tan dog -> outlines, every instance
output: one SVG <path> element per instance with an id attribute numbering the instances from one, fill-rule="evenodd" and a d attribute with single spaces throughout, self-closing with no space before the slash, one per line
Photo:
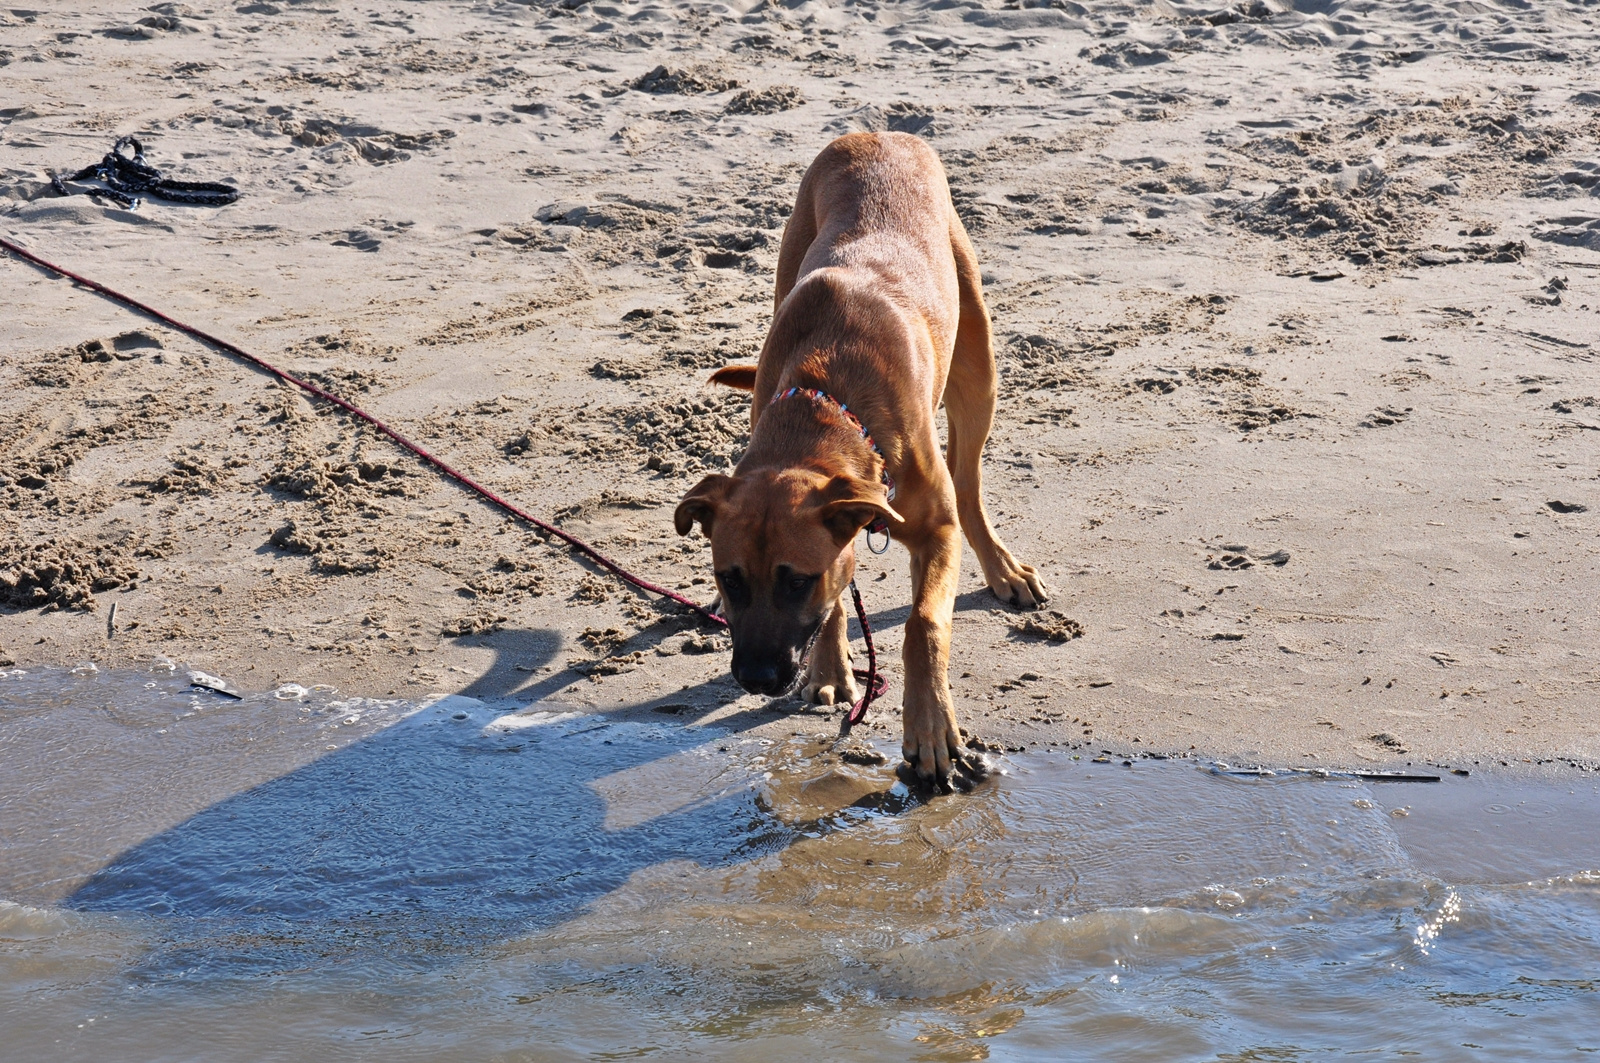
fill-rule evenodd
<path id="1" fill-rule="evenodd" d="M 981 455 L 991 428 L 996 400 L 996 367 L 976 255 L 953 207 L 942 166 L 933 151 L 915 135 L 888 133 L 843 136 L 826 147 L 804 175 L 778 260 L 774 319 L 757 366 L 731 366 L 715 373 L 712 382 L 753 390 L 751 441 L 733 476 L 709 475 L 682 500 L 674 516 L 677 531 L 687 535 L 697 521 L 711 541 L 715 574 L 733 640 L 732 673 L 747 691 L 778 696 L 791 688 L 810 649 L 802 695 L 817 704 L 849 703 L 855 699 L 843 593 L 854 576 L 856 534 L 881 520 L 910 552 L 914 599 L 904 639 L 903 755 L 924 784 L 968 787 L 984 770 L 977 758 L 964 755 L 946 673 L 963 529 L 996 596 L 1017 607 L 1035 609 L 1047 596 L 1036 570 L 1015 560 L 993 531 L 982 498 Z M 948 407 L 949 447 L 941 460 L 935 417 L 941 400 Z"/>

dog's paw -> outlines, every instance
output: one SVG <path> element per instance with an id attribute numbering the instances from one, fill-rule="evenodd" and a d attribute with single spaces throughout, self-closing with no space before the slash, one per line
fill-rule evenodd
<path id="1" fill-rule="evenodd" d="M 800 696 L 805 702 L 818 705 L 853 704 L 859 696 L 852 671 L 847 647 L 828 646 L 819 644 L 813 650 Z"/>
<path id="2" fill-rule="evenodd" d="M 941 775 L 922 775 L 910 762 L 902 762 L 896 769 L 897 777 L 909 788 L 924 794 L 948 794 L 954 792 L 970 793 L 994 774 L 994 766 L 991 760 L 983 754 L 975 752 L 964 752 L 951 759 L 949 768 Z"/>
<path id="3" fill-rule="evenodd" d="M 825 666 L 818 660 L 813 660 L 801 692 L 802 699 L 807 703 L 826 706 L 841 704 L 851 705 L 858 699 L 859 694 L 847 657 L 842 665 L 835 661 L 831 667 Z"/>
<path id="4" fill-rule="evenodd" d="M 952 712 L 937 712 L 929 714 L 934 718 L 918 723 L 915 714 L 907 713 L 902 750 L 905 762 L 899 769 L 900 776 L 911 786 L 923 792 L 949 793 L 956 789 L 968 791 L 987 773 L 986 762 L 977 754 L 963 749 Z M 978 764 L 983 764 L 982 775 L 978 775 Z"/>
<path id="5" fill-rule="evenodd" d="M 856 687 L 852 678 L 848 677 L 842 682 L 808 682 L 802 687 L 801 694 L 803 700 L 807 703 L 826 706 L 841 704 L 853 704 L 858 698 Z"/>
<path id="6" fill-rule="evenodd" d="M 1033 566 L 1013 561 L 989 579 L 990 588 L 999 599 L 1012 607 L 1023 610 L 1035 610 L 1050 599 L 1048 591 L 1037 571 Z"/>

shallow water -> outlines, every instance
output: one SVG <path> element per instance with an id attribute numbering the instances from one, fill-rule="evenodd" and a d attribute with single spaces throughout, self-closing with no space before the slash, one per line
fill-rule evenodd
<path id="1" fill-rule="evenodd" d="M 190 688 L 184 674 L 11 674 L 0 679 L 0 1051 L 5 1059 L 230 1060 L 368 1058 L 388 1060 L 745 1059 L 1310 1059 L 1316 1057 L 1590 1060 L 1600 1048 L 1600 790 L 1592 780 L 1474 777 L 1429 785 L 1213 775 L 1188 762 L 1090 763 L 1053 755 L 1015 755 L 980 793 L 920 804 L 892 785 L 889 769 L 839 766 L 809 734 L 778 742 L 674 718 L 642 723 L 449 699 L 431 706 L 291 690 L 234 701 Z"/>

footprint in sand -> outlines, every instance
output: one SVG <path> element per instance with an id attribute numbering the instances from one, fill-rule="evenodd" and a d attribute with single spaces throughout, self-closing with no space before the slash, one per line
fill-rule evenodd
<path id="1" fill-rule="evenodd" d="M 1413 407 L 1407 407 L 1401 410 L 1390 407 L 1381 407 L 1360 422 L 1360 426 L 1369 428 L 1395 425 L 1406 419 L 1412 411 Z"/>
<path id="2" fill-rule="evenodd" d="M 343 247 L 350 247 L 363 252 L 375 252 L 382 246 L 382 240 L 377 235 L 366 229 L 353 229 L 345 232 L 332 241 L 332 246 Z"/>
<path id="3" fill-rule="evenodd" d="M 1215 570 L 1230 570 L 1235 571 L 1254 567 L 1254 563 L 1242 551 L 1237 553 L 1225 553 L 1218 557 L 1208 557 L 1208 569 Z"/>
<path id="4" fill-rule="evenodd" d="M 1383 732 L 1369 736 L 1371 741 L 1391 752 L 1398 753 L 1407 753 L 1408 748 L 1401 739 L 1391 733 Z"/>
<path id="5" fill-rule="evenodd" d="M 1255 550 L 1243 545 L 1224 545 L 1220 547 L 1222 553 L 1220 557 L 1207 556 L 1209 570 L 1241 570 L 1253 567 L 1258 562 L 1276 567 L 1281 567 L 1287 564 L 1291 558 L 1290 553 L 1285 549 L 1265 550 Z"/>
<path id="6" fill-rule="evenodd" d="M 797 87 L 789 85 L 777 85 L 762 89 L 747 89 L 736 94 L 724 109 L 727 114 L 773 114 L 800 106 L 806 102 L 803 94 Z"/>

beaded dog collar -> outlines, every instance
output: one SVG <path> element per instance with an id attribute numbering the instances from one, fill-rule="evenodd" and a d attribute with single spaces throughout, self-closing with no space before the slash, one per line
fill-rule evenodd
<path id="1" fill-rule="evenodd" d="M 846 405 L 824 391 L 813 388 L 792 387 L 774 395 L 769 405 L 796 395 L 802 395 L 822 404 L 834 407 L 860 434 L 862 439 L 883 464 L 881 479 L 887 490 L 888 501 L 893 502 L 897 493 L 895 480 L 888 472 L 886 460 L 868 430 Z M 875 553 L 881 553 L 888 548 L 889 528 L 885 518 L 879 517 L 867 526 L 869 548 Z M 884 545 L 882 549 L 873 548 L 872 537 L 875 533 L 884 536 Z"/>

